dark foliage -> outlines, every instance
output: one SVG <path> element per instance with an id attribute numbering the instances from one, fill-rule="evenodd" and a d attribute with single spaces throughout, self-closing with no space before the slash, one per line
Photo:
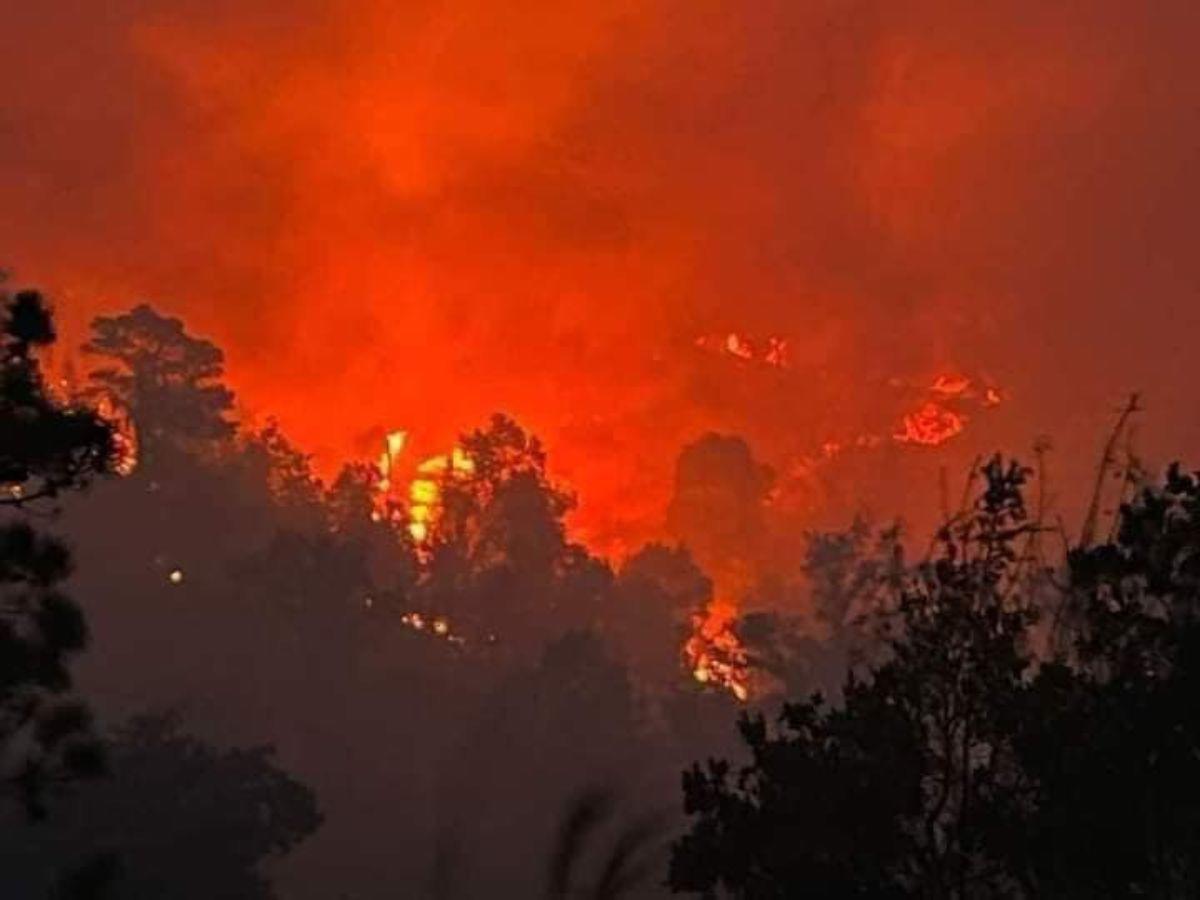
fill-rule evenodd
<path id="1" fill-rule="evenodd" d="M 6 884 L 28 896 L 43 896 L 47 886 L 58 881 L 66 897 L 107 890 L 113 897 L 150 900 L 154 898 L 257 900 L 274 896 L 260 864 L 285 853 L 316 830 L 322 819 L 311 791 L 275 766 L 271 748 L 218 750 L 180 731 L 178 717 L 158 715 L 136 718 L 115 735 L 110 748 L 111 776 L 71 792 L 53 804 L 50 819 L 33 827 L 9 826 L 2 842 Z M 71 868 L 66 878 L 55 876 L 65 865 Z"/>
<path id="2" fill-rule="evenodd" d="M 952 522 L 942 533 L 940 554 L 906 580 L 880 633 L 889 658 L 846 682 L 844 703 L 831 709 L 819 699 L 786 705 L 777 730 L 753 716 L 741 724 L 752 762 L 736 772 L 723 760 L 689 770 L 683 785 L 692 827 L 674 846 L 670 880 L 676 890 L 750 898 L 813 897 L 1028 898 L 1195 897 L 1200 889 L 1200 709 L 1196 701 L 1200 660 L 1200 482 L 1177 469 L 1122 509 L 1114 540 L 1070 553 L 1066 588 L 1073 638 L 1069 657 L 1037 660 L 1029 650 L 1041 587 L 1031 579 L 1018 549 L 1031 532 L 1021 498 L 1024 470 L 994 461 L 985 468 L 986 487 L 972 514 Z"/>
<path id="3" fill-rule="evenodd" d="M 63 543 L 36 530 L 21 514 L 66 491 L 84 488 L 94 476 L 105 472 L 114 457 L 112 429 L 90 409 L 62 405 L 49 391 L 34 349 L 51 344 L 55 335 L 49 311 L 40 294 L 26 290 L 4 298 L 0 377 L 0 503 L 10 507 L 10 516 L 0 521 L 0 773 L 18 792 L 29 815 L 42 816 L 45 789 L 55 781 L 96 774 L 103 766 L 87 709 L 69 697 L 72 681 L 68 661 L 86 645 L 87 631 L 81 610 L 61 589 L 71 570 L 70 554 Z"/>
<path id="4" fill-rule="evenodd" d="M 1093 897 L 1193 897 L 1200 894 L 1200 630 L 1200 481 L 1172 466 L 1162 485 L 1148 488 L 1122 509 L 1113 541 L 1076 551 L 1070 555 L 1070 604 L 1075 607 L 1073 661 L 1044 667 L 1033 687 L 1020 738 L 1024 765 L 1038 777 L 1038 794 L 1027 827 L 1035 837 L 1027 864 L 1041 893 Z"/>
<path id="5" fill-rule="evenodd" d="M 1027 527 L 1020 491 L 1025 470 L 993 461 L 987 469 L 988 488 L 971 514 L 943 530 L 941 554 L 900 584 L 882 634 L 889 658 L 845 682 L 843 706 L 829 709 L 820 697 L 786 706 L 776 733 L 758 716 L 744 718 L 741 728 L 753 761 L 735 775 L 729 763 L 718 761 L 690 770 L 684 778 L 685 810 L 696 818 L 691 830 L 675 846 L 669 878 L 674 889 L 711 893 L 720 887 L 743 898 L 960 896 L 1003 895 L 1009 878 L 993 857 L 993 848 L 1006 837 L 1011 801 L 1020 785 L 1007 736 L 1029 658 L 1021 643 L 1034 612 L 1008 598 L 1009 579 L 1016 560 L 1014 544 Z"/>
<path id="6" fill-rule="evenodd" d="M 9 297 L 0 295 L 3 306 L 0 345 L 0 504 L 17 507 L 83 487 L 95 476 L 108 470 L 115 451 L 112 428 L 90 408 L 65 404 L 50 392 L 34 350 L 51 344 L 55 337 L 51 316 L 42 296 L 34 291 L 20 291 Z"/>
<path id="7" fill-rule="evenodd" d="M 234 396 L 220 381 L 224 371 L 224 353 L 212 342 L 189 335 L 179 319 L 162 315 L 144 303 L 129 312 L 111 317 L 97 317 L 92 324 L 92 335 L 84 350 L 101 358 L 104 365 L 90 373 L 94 391 L 116 403 L 137 422 L 139 445 L 139 465 L 156 465 L 162 453 L 174 450 L 208 451 L 232 436 L 235 427 L 229 418 Z"/>

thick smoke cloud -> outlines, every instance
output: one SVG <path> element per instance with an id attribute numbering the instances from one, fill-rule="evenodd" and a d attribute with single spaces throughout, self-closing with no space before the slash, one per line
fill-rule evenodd
<path id="1" fill-rule="evenodd" d="M 709 429 L 745 434 L 776 468 L 829 434 L 887 429 L 896 414 L 885 384 L 958 368 L 988 375 L 1009 389 L 1010 403 L 949 453 L 952 465 L 998 443 L 1020 448 L 1047 432 L 1063 454 L 1090 452 L 1125 390 L 1144 388 L 1152 414 L 1142 437 L 1152 458 L 1200 446 L 1186 391 L 1196 372 L 1183 344 L 1200 323 L 1194 296 L 1200 265 L 1190 246 L 1197 200 L 1198 11 L 1192 2 L 792 2 L 440 3 L 111 0 L 8 8 L 0 34 L 5 73 L 0 115 L 0 254 L 21 280 L 55 287 L 69 321 L 150 297 L 223 343 L 246 410 L 273 415 L 325 465 L 370 452 L 384 427 L 409 427 L 430 452 L 501 406 L 544 436 L 562 473 L 583 491 L 582 520 L 600 534 L 642 529 L 665 509 L 674 452 Z M 793 366 L 786 383 L 769 389 L 696 350 L 696 336 L 733 330 L 789 337 Z"/>

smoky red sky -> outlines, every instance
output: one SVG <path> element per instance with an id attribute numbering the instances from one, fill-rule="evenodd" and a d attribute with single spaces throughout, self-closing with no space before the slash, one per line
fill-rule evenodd
<path id="1" fill-rule="evenodd" d="M 637 531 L 662 512 L 678 448 L 710 428 L 743 434 L 780 471 L 824 440 L 890 430 L 901 407 L 895 384 L 923 384 L 940 372 L 962 372 L 1002 386 L 1005 402 L 937 452 L 953 467 L 992 446 L 1024 452 L 1038 434 L 1051 436 L 1061 469 L 1090 472 L 1105 429 L 1129 390 L 1145 392 L 1139 443 L 1152 462 L 1200 450 L 1195 394 L 1200 256 L 1193 248 L 1200 195 L 1200 6 L 1187 0 L 864 2 L 653 0 L 608 3 L 297 0 L 60 0 L 6 5 L 0 29 L 0 260 L 18 283 L 45 286 L 76 335 L 90 316 L 148 299 L 226 348 L 230 378 L 248 417 L 274 416 L 326 473 L 343 459 L 373 457 L 385 429 L 408 428 L 419 452 L 435 452 L 500 408 L 545 438 L 559 474 L 582 492 L 582 519 L 597 535 Z M 791 368 L 771 372 L 697 348 L 696 338 L 733 332 L 787 338 Z"/>

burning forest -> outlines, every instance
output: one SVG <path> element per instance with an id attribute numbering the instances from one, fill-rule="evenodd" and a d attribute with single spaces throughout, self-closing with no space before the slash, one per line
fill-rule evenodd
<path id="1" fill-rule="evenodd" d="M 453 4 L 375 0 L 117 0 L 6 10 L 0 41 L 7 68 L 0 133 L 0 897 L 343 899 L 793 897 L 1012 900 L 1200 895 L 1200 723 L 1195 714 L 1200 431 L 1191 390 L 1200 267 L 1189 245 L 1197 191 L 1195 4 L 924 2 Z"/>

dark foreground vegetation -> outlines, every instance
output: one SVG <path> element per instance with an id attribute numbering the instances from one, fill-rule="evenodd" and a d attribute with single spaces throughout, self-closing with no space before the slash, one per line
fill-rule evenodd
<path id="1" fill-rule="evenodd" d="M 4 296 L 0 389 L 0 759 L 6 786 L 0 828 L 0 897 L 150 898 L 655 897 L 673 892 L 747 898 L 1200 897 L 1200 482 L 1175 467 L 1158 483 L 1125 471 L 1131 487 L 1107 537 L 1066 544 L 1026 502 L 1031 471 L 998 457 L 978 467 L 974 496 L 946 521 L 926 555 L 910 560 L 898 531 L 856 524 L 843 533 L 806 535 L 794 559 L 763 571 L 736 626 L 736 657 L 753 687 L 750 705 L 694 680 L 680 658 L 692 616 L 714 596 L 706 570 L 747 564 L 763 538 L 765 479 L 742 442 L 717 437 L 688 448 L 689 470 L 706 472 L 701 491 L 680 476 L 671 521 L 680 546 L 648 545 L 616 569 L 569 539 L 563 521 L 573 501 L 549 479 L 540 443 L 503 416 L 462 440 L 475 469 L 442 482 L 442 513 L 428 542 L 415 543 L 398 510 L 379 510 L 373 469 L 350 465 L 327 486 L 274 424 L 238 427 L 218 348 L 146 306 L 94 322 L 87 377 L 46 375 L 54 323 L 37 293 Z"/>

